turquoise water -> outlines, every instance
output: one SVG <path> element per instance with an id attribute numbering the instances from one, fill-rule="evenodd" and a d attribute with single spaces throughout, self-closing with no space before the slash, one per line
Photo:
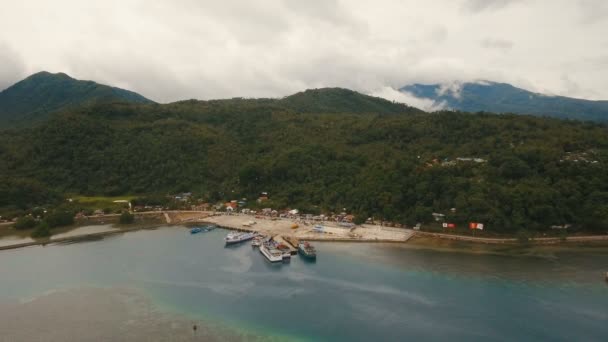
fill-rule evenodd
<path id="1" fill-rule="evenodd" d="M 523 257 L 445 252 L 394 245 L 317 243 L 319 257 L 316 263 L 306 262 L 296 257 L 288 264 L 269 264 L 256 249 L 247 244 L 225 249 L 222 240 L 227 231 L 219 230 L 191 236 L 186 228 L 166 228 L 150 231 L 141 231 L 90 242 L 29 248 L 0 252 L 0 299 L 30 298 L 55 289 L 71 289 L 85 286 L 130 287 L 142 290 L 161 308 L 199 319 L 211 319 L 233 327 L 286 338 L 320 341 L 408 340 L 412 339 L 468 341 L 605 340 L 608 333 L 608 287 L 602 276 L 608 269 L 608 253 L 602 250 L 537 254 Z"/>

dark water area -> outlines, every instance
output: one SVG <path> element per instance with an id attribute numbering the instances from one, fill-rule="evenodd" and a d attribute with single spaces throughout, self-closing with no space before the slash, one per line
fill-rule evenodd
<path id="1" fill-rule="evenodd" d="M 222 240 L 227 231 L 221 229 L 191 236 L 186 229 L 173 227 L 124 234 L 92 242 L 27 248 L 0 252 L 0 301 L 31 299 L 53 290 L 71 290 L 89 287 L 128 288 L 141 291 L 160 311 L 224 326 L 279 340 L 352 341 L 386 340 L 399 341 L 415 339 L 434 340 L 534 341 L 538 340 L 565 341 L 577 340 L 604 341 L 608 333 L 608 287 L 603 278 L 608 268 L 608 250 L 601 248 L 541 249 L 535 250 L 462 253 L 463 246 L 438 250 L 412 245 L 317 243 L 318 260 L 311 263 L 294 256 L 289 264 L 270 264 L 248 243 L 226 248 Z"/>

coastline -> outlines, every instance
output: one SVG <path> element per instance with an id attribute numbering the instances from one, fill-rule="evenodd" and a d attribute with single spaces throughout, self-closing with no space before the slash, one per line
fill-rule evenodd
<path id="1" fill-rule="evenodd" d="M 138 223 L 134 226 L 115 225 L 109 230 L 71 235 L 68 233 L 84 226 L 91 226 L 116 221 L 117 215 L 107 215 L 92 217 L 79 221 L 79 225 L 62 229 L 60 234 L 46 238 L 12 244 L 0 245 L 0 251 L 42 245 L 83 241 L 100 239 L 107 236 L 142 230 L 148 230 L 166 226 L 180 226 L 186 224 L 213 224 L 225 229 L 241 231 L 253 231 L 293 241 L 305 240 L 312 241 L 373 243 L 406 243 L 411 240 L 415 243 L 424 239 L 430 241 L 435 239 L 437 246 L 443 241 L 463 242 L 472 245 L 516 246 L 561 245 L 593 244 L 608 245 L 608 235 L 569 236 L 565 239 L 557 237 L 547 237 L 533 238 L 526 244 L 519 243 L 516 238 L 492 238 L 420 231 L 404 228 L 395 228 L 376 225 L 365 224 L 351 228 L 344 228 L 339 226 L 334 222 L 320 222 L 324 227 L 323 232 L 318 232 L 313 229 L 314 224 L 285 219 L 256 218 L 252 216 L 239 214 L 227 215 L 218 215 L 214 212 L 192 211 L 167 211 L 163 212 L 152 212 L 136 213 L 136 217 L 145 222 Z M 255 220 L 254 226 L 246 224 Z M 294 224 L 298 224 L 298 228 L 293 229 Z"/>

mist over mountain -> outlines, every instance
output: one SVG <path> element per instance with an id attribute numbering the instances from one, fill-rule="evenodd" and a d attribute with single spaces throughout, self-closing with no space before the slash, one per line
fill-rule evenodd
<path id="1" fill-rule="evenodd" d="M 587 120 L 604 122 L 608 120 L 608 101 L 595 101 L 558 96 L 539 94 L 504 83 L 483 81 L 481 82 L 453 83 L 448 85 L 436 84 L 413 84 L 402 87 L 399 91 L 408 93 L 416 97 L 433 101 L 433 106 L 469 112 L 483 112 L 526 114 L 540 116 L 547 116 L 565 119 Z"/>

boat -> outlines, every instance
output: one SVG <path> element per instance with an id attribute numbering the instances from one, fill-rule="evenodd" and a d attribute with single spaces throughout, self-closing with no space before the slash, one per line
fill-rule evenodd
<path id="1" fill-rule="evenodd" d="M 190 233 L 193 234 L 197 234 L 203 232 L 208 232 L 213 230 L 216 229 L 216 226 L 212 225 L 205 225 L 207 226 L 199 227 L 195 227 L 190 229 Z"/>
<path id="2" fill-rule="evenodd" d="M 273 262 L 282 262 L 284 259 L 284 253 L 276 248 L 272 242 L 264 242 L 260 247 L 260 252 L 265 256 L 268 261 Z"/>
<path id="3" fill-rule="evenodd" d="M 254 238 L 257 234 L 256 232 L 246 232 L 242 233 L 237 232 L 233 233 L 229 233 L 225 238 L 225 244 L 228 245 L 235 244 L 250 240 Z"/>
<path id="4" fill-rule="evenodd" d="M 316 260 L 316 249 L 310 243 L 303 241 L 301 241 L 298 245 L 298 250 L 299 254 L 305 258 L 312 260 Z"/>
<path id="5" fill-rule="evenodd" d="M 261 236 L 256 236 L 252 241 L 252 245 L 253 247 L 257 247 L 261 246 L 261 245 L 263 241 L 263 237 Z"/>

